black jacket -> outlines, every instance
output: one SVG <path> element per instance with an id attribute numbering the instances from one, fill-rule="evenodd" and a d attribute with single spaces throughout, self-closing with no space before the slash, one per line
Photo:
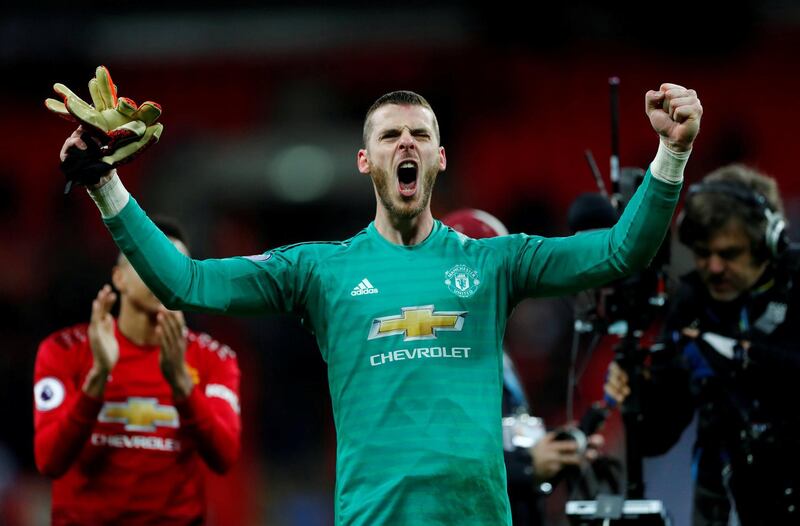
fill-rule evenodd
<path id="1" fill-rule="evenodd" d="M 722 472 L 726 465 L 732 468 L 731 488 L 738 508 L 750 502 L 771 500 L 773 508 L 787 507 L 786 498 L 800 493 L 800 462 L 796 459 L 800 440 L 800 295 L 800 255 L 791 251 L 776 264 L 772 264 L 751 291 L 728 303 L 712 300 L 696 272 L 685 275 L 675 295 L 667 318 L 660 348 L 651 354 L 650 376 L 642 382 L 642 428 L 644 453 L 649 456 L 664 453 L 675 443 L 698 410 L 698 430 L 695 448 L 695 471 L 698 485 L 722 489 Z M 694 327 L 703 333 L 713 333 L 753 343 L 748 352 L 738 347 L 732 359 L 724 356 L 702 339 L 692 340 L 681 336 L 681 328 Z"/>

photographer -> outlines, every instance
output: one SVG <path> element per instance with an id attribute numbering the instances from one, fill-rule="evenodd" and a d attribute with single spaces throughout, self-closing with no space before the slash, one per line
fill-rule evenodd
<path id="1" fill-rule="evenodd" d="M 512 361 L 505 352 L 503 356 L 504 363 L 503 372 L 504 458 L 507 475 L 507 486 L 511 508 L 513 524 L 517 526 L 541 526 L 546 524 L 544 498 L 551 494 L 554 488 L 562 479 L 567 478 L 570 486 L 578 483 L 584 472 L 584 468 L 597 459 L 605 441 L 604 437 L 597 433 L 586 436 L 570 428 L 547 432 L 541 419 L 530 416 L 530 410 Z M 525 425 L 524 431 L 517 429 Z"/>
<path id="2" fill-rule="evenodd" d="M 800 427 L 793 386 L 800 367 L 800 354 L 794 329 L 800 326 L 800 293 L 795 285 L 800 277 L 800 255 L 789 249 L 779 192 L 775 180 L 737 163 L 720 168 L 689 189 L 678 227 L 679 240 L 693 251 L 695 269 L 682 279 L 666 320 L 661 343 L 651 351 L 651 362 L 640 379 L 641 425 L 641 447 L 645 455 L 661 455 L 672 447 L 698 410 L 698 428 L 692 472 L 695 483 L 693 525 L 727 525 L 733 515 L 745 526 L 800 524 L 800 463 L 796 454 Z M 605 393 L 622 403 L 631 392 L 628 375 L 617 363 L 611 363 Z"/>

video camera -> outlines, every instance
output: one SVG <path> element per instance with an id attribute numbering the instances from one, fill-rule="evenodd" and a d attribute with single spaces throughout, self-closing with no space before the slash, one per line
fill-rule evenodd
<path id="1" fill-rule="evenodd" d="M 576 309 L 576 328 L 579 332 L 623 335 L 630 331 L 644 330 L 651 325 L 666 302 L 665 269 L 670 259 L 670 236 L 668 232 L 658 251 L 648 267 L 627 277 L 593 290 L 580 297 Z M 645 171 L 637 167 L 626 167 L 621 169 L 619 177 L 619 193 L 611 198 L 598 194 L 583 194 L 574 201 L 568 213 L 568 222 L 572 233 L 609 227 L 615 223 L 619 215 L 644 179 Z"/>
<path id="2" fill-rule="evenodd" d="M 640 340 L 645 330 L 651 326 L 666 303 L 666 267 L 670 259 L 670 238 L 668 232 L 656 255 L 647 268 L 634 274 L 578 296 L 575 307 L 575 327 L 570 363 L 567 410 L 569 421 L 572 416 L 574 391 L 580 374 L 576 371 L 577 357 L 582 334 L 593 334 L 587 353 L 591 353 L 604 334 L 614 334 L 621 338 L 615 346 L 616 361 L 627 371 L 630 378 L 637 378 L 648 350 L 641 348 Z M 572 526 L 591 526 L 612 523 L 666 526 L 671 524 L 662 503 L 657 500 L 643 500 L 644 488 L 636 395 L 632 393 L 622 410 L 626 439 L 625 464 L 627 474 L 624 495 L 597 494 L 596 500 L 572 500 L 567 502 L 566 511 Z M 590 152 L 586 151 L 586 157 L 600 192 L 582 196 L 570 207 L 569 216 L 570 229 L 575 232 L 613 226 L 644 178 L 646 171 L 637 167 L 619 169 L 619 143 L 618 78 L 609 78 L 611 109 L 611 151 L 610 170 L 611 194 L 606 189 L 602 177 Z M 596 418 L 602 423 L 610 410 L 608 406 L 601 402 L 594 405 Z"/>
<path id="3" fill-rule="evenodd" d="M 566 513 L 571 526 L 596 526 L 614 524 L 644 526 L 671 526 L 671 521 L 662 503 L 657 500 L 625 500 L 620 496 L 599 496 L 597 500 L 589 501 L 569 501 L 566 506 Z"/>

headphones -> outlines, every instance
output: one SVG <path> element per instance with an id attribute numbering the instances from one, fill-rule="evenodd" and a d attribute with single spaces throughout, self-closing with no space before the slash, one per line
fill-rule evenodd
<path id="1" fill-rule="evenodd" d="M 724 181 L 711 182 L 694 184 L 689 187 L 686 200 L 699 193 L 712 193 L 728 195 L 750 206 L 759 211 L 766 221 L 764 236 L 764 244 L 769 255 L 773 258 L 779 258 L 788 247 L 790 243 L 786 222 L 782 214 L 772 207 L 764 195 L 743 185 Z"/>

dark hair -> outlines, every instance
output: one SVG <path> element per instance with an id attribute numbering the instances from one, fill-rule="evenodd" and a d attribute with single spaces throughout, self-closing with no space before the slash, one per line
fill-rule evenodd
<path id="1" fill-rule="evenodd" d="M 696 244 L 708 241 L 710 237 L 727 226 L 730 221 L 738 220 L 751 242 L 751 251 L 756 259 L 762 261 L 769 257 L 765 239 L 767 222 L 765 208 L 783 215 L 783 207 L 777 184 L 774 179 L 742 164 L 737 163 L 722 167 L 705 176 L 699 185 L 690 188 L 679 223 L 679 238 L 682 243 L 691 248 Z"/>
<path id="2" fill-rule="evenodd" d="M 156 215 L 151 218 L 153 222 L 166 236 L 180 241 L 188 248 L 189 246 L 188 237 L 180 223 L 172 217 L 160 215 Z"/>
<path id="3" fill-rule="evenodd" d="M 158 228 L 168 237 L 182 242 L 189 251 L 188 237 L 180 224 L 173 217 L 159 215 L 155 215 L 151 219 L 156 226 Z M 127 261 L 126 256 L 120 251 L 117 257 L 117 265 Z"/>
<path id="4" fill-rule="evenodd" d="M 375 101 L 368 110 L 365 117 L 363 128 L 363 137 L 364 145 L 366 145 L 371 129 L 370 116 L 378 109 L 383 106 L 391 104 L 400 105 L 414 105 L 423 107 L 429 109 L 433 115 L 433 122 L 437 140 L 440 140 L 440 134 L 438 122 L 431 106 L 424 97 L 412 91 L 404 90 L 400 90 L 384 94 Z"/>

